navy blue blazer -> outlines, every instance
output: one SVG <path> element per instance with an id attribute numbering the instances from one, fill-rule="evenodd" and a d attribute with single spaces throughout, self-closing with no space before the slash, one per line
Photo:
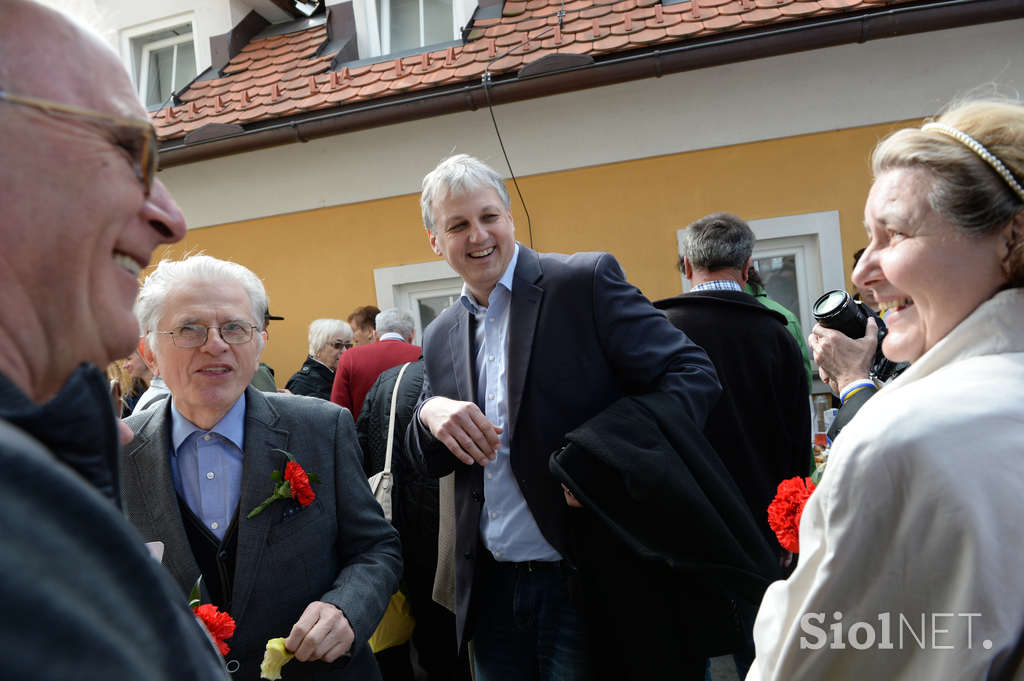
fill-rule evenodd
<path id="1" fill-rule="evenodd" d="M 540 254 L 521 245 L 510 300 L 508 365 L 509 443 L 512 468 L 528 505 L 544 537 L 566 558 L 572 560 L 567 507 L 561 487 L 548 470 L 550 456 L 566 444 L 564 435 L 625 396 L 659 391 L 674 396 L 694 421 L 702 427 L 721 390 L 713 365 L 704 351 L 675 329 L 638 289 L 627 282 L 618 261 L 607 253 Z M 479 551 L 478 527 L 484 494 L 482 466 L 462 464 L 416 420 L 407 431 L 407 452 L 430 476 L 441 477 L 455 470 L 456 540 L 456 606 L 460 644 L 471 637 L 470 609 L 475 562 Z M 476 402 L 476 373 L 471 349 L 470 314 L 462 304 L 452 304 L 424 332 L 425 378 L 420 403 L 432 396 Z"/>

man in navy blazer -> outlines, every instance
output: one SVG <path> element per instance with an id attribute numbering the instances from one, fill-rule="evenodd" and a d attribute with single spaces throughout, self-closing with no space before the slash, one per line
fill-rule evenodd
<path id="1" fill-rule="evenodd" d="M 565 444 L 564 435 L 626 395 L 660 391 L 673 395 L 697 424 L 702 425 L 721 390 L 708 355 L 674 328 L 625 277 L 617 261 L 608 253 L 540 254 L 515 242 L 509 195 L 499 174 L 475 159 L 460 154 L 445 160 L 424 179 L 421 206 L 430 244 L 464 280 L 463 295 L 426 329 L 424 336 L 425 381 L 417 418 L 407 431 L 408 451 L 434 477 L 455 471 L 457 624 L 460 646 L 473 637 L 477 681 L 514 678 L 583 679 L 592 677 L 584 627 L 568 596 L 573 554 L 568 521 L 572 501 L 549 472 L 549 457 Z"/>
<path id="2" fill-rule="evenodd" d="M 127 420 L 136 437 L 120 451 L 121 489 L 126 517 L 147 542 L 163 543 L 163 564 L 186 594 L 201 574 L 203 600 L 230 614 L 237 623 L 226 660 L 235 681 L 258 679 L 267 640 L 286 636 L 285 647 L 297 656 L 284 672 L 286 679 L 380 679 L 379 670 L 366 642 L 379 623 L 401 574 L 400 542 L 366 483 L 352 417 L 344 408 L 316 398 L 261 392 L 250 386 L 265 339 L 260 331 L 267 302 L 262 282 L 245 267 L 206 256 L 195 256 L 179 262 L 163 261 L 142 287 L 137 307 L 145 339 L 142 353 L 153 372 L 165 378 L 172 398 Z M 287 474 L 288 453 L 307 474 L 318 474 L 321 484 L 312 484 L 313 499 L 289 496 L 272 502 L 252 518 L 249 514 L 275 492 L 274 470 Z"/>

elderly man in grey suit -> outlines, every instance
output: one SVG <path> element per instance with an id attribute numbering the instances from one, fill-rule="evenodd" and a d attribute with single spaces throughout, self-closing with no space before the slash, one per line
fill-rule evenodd
<path id="1" fill-rule="evenodd" d="M 352 418 L 345 410 L 319 399 L 264 393 L 248 386 L 263 350 L 262 315 L 268 301 L 261 281 L 245 267 L 206 256 L 195 256 L 179 262 L 164 261 L 144 284 L 138 303 L 144 359 L 169 387 L 171 399 L 126 421 L 137 435 L 120 453 L 121 486 L 126 516 L 147 541 L 164 543 L 163 563 L 186 593 L 202 574 L 203 601 L 215 604 L 236 619 L 235 633 L 229 640 L 228 667 L 236 679 L 258 679 L 266 641 L 287 636 L 285 647 L 297 656 L 284 673 L 290 679 L 335 678 L 372 679 L 381 677 L 366 642 L 382 617 L 401 572 L 399 541 L 367 486 Z M 284 473 L 290 457 L 308 474 L 318 474 L 321 484 L 312 484 L 313 499 L 300 495 L 273 501 L 255 516 L 250 513 L 275 492 L 274 470 Z"/>
<path id="2" fill-rule="evenodd" d="M 425 370 L 423 401 L 408 432 L 408 451 L 435 477 L 455 471 L 457 624 L 460 643 L 474 637 L 476 681 L 515 679 L 590 679 L 590 652 L 581 621 L 570 601 L 567 575 L 573 572 L 568 500 L 549 470 L 549 456 L 565 444 L 564 435 L 625 396 L 658 391 L 671 394 L 699 426 L 721 392 L 713 366 L 705 353 L 671 325 L 635 287 L 626 282 L 618 262 L 607 253 L 541 254 L 515 242 L 509 195 L 499 174 L 477 160 L 461 154 L 445 160 L 424 179 L 421 206 L 430 245 L 464 279 L 462 298 L 442 313 L 426 330 L 423 343 Z"/>

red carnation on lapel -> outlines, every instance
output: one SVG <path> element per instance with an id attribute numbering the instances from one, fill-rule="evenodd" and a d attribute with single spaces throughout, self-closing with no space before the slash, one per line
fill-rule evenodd
<path id="1" fill-rule="evenodd" d="M 228 614 L 220 611 L 216 606 L 209 604 L 195 606 L 194 611 L 196 615 L 203 623 L 215 641 L 222 656 L 226 656 L 230 649 L 223 640 L 232 637 L 236 626 L 232 617 Z"/>
<path id="2" fill-rule="evenodd" d="M 307 474 L 297 462 L 289 461 L 287 464 L 284 475 L 285 480 L 290 484 L 292 498 L 296 500 L 303 506 L 307 506 L 314 502 L 315 494 L 312 489 Z"/>
<path id="3" fill-rule="evenodd" d="M 293 455 L 283 450 L 272 447 L 270 451 L 279 452 L 285 455 L 288 459 L 283 477 L 280 471 L 274 470 L 270 477 L 275 484 L 273 494 L 250 512 L 246 517 L 252 518 L 260 513 L 272 503 L 278 500 L 292 498 L 296 500 L 303 506 L 311 505 L 315 498 L 315 494 L 312 490 L 310 483 L 322 484 L 317 473 L 306 473 L 302 467 L 297 463 Z"/>
<path id="4" fill-rule="evenodd" d="M 778 485 L 776 497 L 768 508 L 768 518 L 771 529 L 775 532 L 781 546 L 786 550 L 792 553 L 799 553 L 799 528 L 803 510 L 809 497 L 816 487 L 810 478 L 795 477 L 784 481 Z"/>

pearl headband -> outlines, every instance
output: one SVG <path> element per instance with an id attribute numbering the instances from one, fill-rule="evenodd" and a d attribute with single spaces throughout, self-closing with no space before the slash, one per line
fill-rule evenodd
<path id="1" fill-rule="evenodd" d="M 974 152 L 997 172 L 1023 202 L 1024 200 L 1024 188 L 1017 181 L 1007 167 L 1001 161 L 979 142 L 965 133 L 951 126 L 941 123 L 929 123 L 922 126 L 921 131 L 934 131 L 952 137 L 966 146 Z"/>

